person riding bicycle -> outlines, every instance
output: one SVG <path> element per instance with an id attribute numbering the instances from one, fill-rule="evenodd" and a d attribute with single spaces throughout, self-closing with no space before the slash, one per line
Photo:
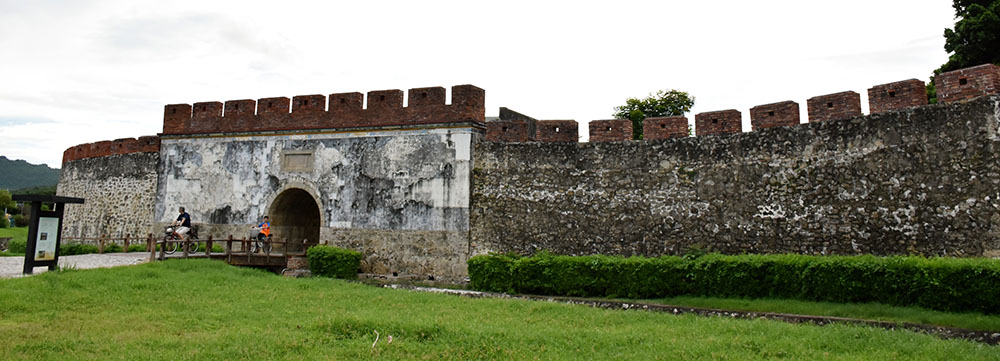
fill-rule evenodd
<path id="1" fill-rule="evenodd" d="M 263 241 L 269 237 L 271 232 L 270 228 L 269 217 L 264 215 L 262 222 L 256 226 L 259 230 L 259 233 L 257 234 L 257 238 L 259 241 Z"/>
<path id="2" fill-rule="evenodd" d="M 191 219 L 188 213 L 186 212 L 184 207 L 179 207 L 179 215 L 175 221 L 170 226 L 177 226 L 174 230 L 174 236 L 179 239 L 181 238 L 190 231 L 191 223 Z"/>

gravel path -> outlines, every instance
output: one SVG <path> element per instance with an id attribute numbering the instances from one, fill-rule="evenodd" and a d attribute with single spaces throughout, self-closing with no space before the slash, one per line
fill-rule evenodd
<path id="1" fill-rule="evenodd" d="M 127 253 L 90 254 L 59 257 L 59 265 L 62 267 L 72 267 L 78 269 L 82 269 L 103 268 L 139 264 L 148 262 L 149 253 L 143 252 Z M 14 278 L 22 276 L 24 261 L 24 257 L 0 257 L 0 278 Z M 35 275 L 49 270 L 48 267 L 36 267 L 33 271 Z"/>

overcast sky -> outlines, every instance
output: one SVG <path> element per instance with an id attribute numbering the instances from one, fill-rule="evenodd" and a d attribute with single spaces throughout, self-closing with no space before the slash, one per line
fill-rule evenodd
<path id="1" fill-rule="evenodd" d="M 538 1 L 421 1 L 221 2 L 0 0 L 0 155 L 59 168 L 63 150 L 77 144 L 160 133 L 164 104 L 206 101 L 440 86 L 472 84 L 486 89 L 487 116 L 496 116 L 501 105 L 540 119 L 576 119 L 584 136 L 587 121 L 610 118 L 615 106 L 662 88 L 684 90 L 696 97 L 696 106 L 687 116 L 692 123 L 695 113 L 726 109 L 742 111 L 745 131 L 749 131 L 749 110 L 752 106 L 787 100 L 798 101 L 805 121 L 806 98 L 850 89 L 862 94 L 862 105 L 867 114 L 867 87 L 914 77 L 926 81 L 932 70 L 945 63 L 943 29 L 954 25 L 951 1 L 873 0 L 809 1 Z"/>

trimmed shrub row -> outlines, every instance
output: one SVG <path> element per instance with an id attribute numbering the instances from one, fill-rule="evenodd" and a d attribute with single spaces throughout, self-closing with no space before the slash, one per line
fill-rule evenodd
<path id="1" fill-rule="evenodd" d="M 356 251 L 330 246 L 319 245 L 308 248 L 307 256 L 311 273 L 315 275 L 338 278 L 351 279 L 357 278 L 358 271 L 360 267 L 360 262 L 362 258 L 362 254 Z"/>
<path id="2" fill-rule="evenodd" d="M 691 260 L 670 256 L 655 258 L 599 256 L 560 256 L 542 253 L 532 257 L 490 254 L 473 257 L 467 262 L 471 288 L 482 291 L 588 297 L 658 298 L 682 295 L 743 298 L 778 298 L 847 303 L 858 302 L 876 302 L 901 306 L 915 306 L 944 311 L 978 311 L 995 314 L 1000 312 L 1000 261 L 981 258 L 934 258 L 912 257 L 769 255 L 738 255 L 734 256 L 711 254 Z"/>

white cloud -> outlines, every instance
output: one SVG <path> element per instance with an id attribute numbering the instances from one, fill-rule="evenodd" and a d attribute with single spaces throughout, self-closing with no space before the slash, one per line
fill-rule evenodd
<path id="1" fill-rule="evenodd" d="M 846 0 L 841 2 L 775 1 L 656 2 L 516 1 L 493 3 L 458 1 L 304 2 L 161 2 L 113 0 L 86 2 L 0 0 L 0 80 L 0 119 L 51 119 L 54 123 L 28 121 L 0 127 L 5 137 L 17 140 L 0 143 L 0 155 L 59 165 L 63 149 L 76 144 L 160 132 L 163 104 L 418 87 L 472 83 L 487 90 L 487 115 L 502 105 L 541 119 L 577 119 L 586 135 L 586 121 L 607 118 L 626 97 L 643 96 L 658 89 L 679 88 L 698 97 L 690 118 L 698 112 L 735 108 L 744 112 L 745 129 L 749 129 L 749 107 L 788 99 L 799 102 L 804 116 L 807 97 L 846 90 L 862 93 L 871 85 L 915 77 L 923 80 L 948 57 L 943 50 L 943 29 L 954 24 L 949 2 L 875 1 Z"/>

